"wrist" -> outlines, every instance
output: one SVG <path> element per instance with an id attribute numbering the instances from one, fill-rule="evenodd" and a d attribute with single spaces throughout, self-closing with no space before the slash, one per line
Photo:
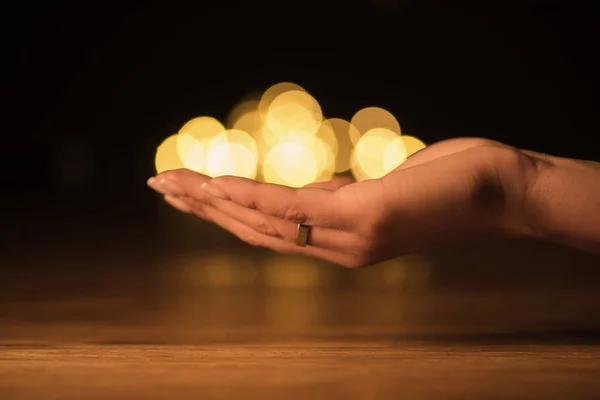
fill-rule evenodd
<path id="1" fill-rule="evenodd" d="M 523 219 L 526 223 L 528 235 L 534 238 L 597 253 L 600 251 L 600 164 L 595 162 L 575 160 L 549 156 L 537 153 L 526 152 L 536 160 L 536 172 L 533 179 L 530 183 L 523 211 Z"/>

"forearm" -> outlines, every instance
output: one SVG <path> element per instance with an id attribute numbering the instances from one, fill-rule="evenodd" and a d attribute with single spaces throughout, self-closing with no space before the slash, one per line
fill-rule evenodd
<path id="1" fill-rule="evenodd" d="M 539 160 L 536 174 L 527 194 L 524 218 L 527 220 L 534 235 L 541 239 L 600 254 L 600 163 L 553 157 L 531 152 L 526 152 Z"/>

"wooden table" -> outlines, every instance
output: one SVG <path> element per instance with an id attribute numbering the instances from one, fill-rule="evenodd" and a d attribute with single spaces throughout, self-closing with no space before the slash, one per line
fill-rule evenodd
<path id="1" fill-rule="evenodd" d="M 600 348 L 589 346 L 512 345 L 494 346 L 443 344 L 395 343 L 383 340 L 337 340 L 329 341 L 312 340 L 258 345 L 229 343 L 190 346 L 164 345 L 74 345 L 0 346 L 0 398 L 5 399 L 218 399 L 244 398 L 271 399 L 327 399 L 331 398 L 358 399 L 555 399 L 587 399 L 600 398 Z"/>
<path id="2" fill-rule="evenodd" d="M 191 272 L 188 265 L 203 267 L 203 260 L 173 261 L 172 257 L 163 269 L 150 267 L 137 260 L 139 267 L 86 268 L 78 261 L 72 269 L 13 269 L 13 276 L 0 279 L 0 399 L 72 400 L 103 399 L 411 399 L 600 399 L 600 297 L 597 290 L 600 280 L 591 273 L 597 269 L 580 270 L 581 280 L 564 280 L 569 263 L 565 262 L 554 279 L 545 265 L 538 277 L 524 268 L 487 268 L 496 275 L 486 280 L 464 270 L 456 280 L 447 279 L 413 285 L 378 287 L 382 276 L 364 271 L 330 270 L 336 274 L 328 285 L 313 287 L 272 287 L 262 269 L 261 282 L 233 287 L 212 287 Z M 456 274 L 466 257 L 458 258 L 448 271 Z M 227 283 L 227 275 L 214 282 Z M 512 271 L 512 278 L 500 279 Z"/>
<path id="3" fill-rule="evenodd" d="M 502 297 L 491 293 L 444 293 L 439 291 L 390 295 L 379 291 L 332 292 L 281 290 L 277 295 L 245 290 L 202 291 L 191 297 L 182 296 L 175 302 L 169 295 L 157 300 L 155 292 L 123 298 L 69 298 L 51 301 L 5 301 L 0 328 L 0 399 L 200 399 L 333 399 L 589 399 L 600 398 L 600 337 L 595 326 L 575 323 L 597 310 L 582 296 L 579 304 L 564 305 L 567 298 L 578 299 L 575 295 L 552 297 L 536 292 Z M 264 317 L 271 298 L 284 310 L 270 319 Z M 309 319 L 316 303 L 324 313 Z"/>

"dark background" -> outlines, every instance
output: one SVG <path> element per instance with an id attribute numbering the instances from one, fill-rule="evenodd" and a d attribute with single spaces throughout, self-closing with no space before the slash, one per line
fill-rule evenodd
<path id="1" fill-rule="evenodd" d="M 216 249 L 226 253 L 242 252 L 263 261 L 274 254 L 244 246 L 225 232 L 168 208 L 144 183 L 154 172 L 154 152 L 161 141 L 194 116 L 210 115 L 222 120 L 239 100 L 283 80 L 299 83 L 318 99 L 328 117 L 350 118 L 361 107 L 376 105 L 392 111 L 405 131 L 429 143 L 457 136 L 478 136 L 502 141 L 515 146 L 575 158 L 598 160 L 597 63 L 595 59 L 600 18 L 598 2 L 558 0 L 487 1 L 379 0 L 357 2 L 309 1 L 300 2 L 162 1 L 109 3 L 74 1 L 32 2 L 2 2 L 2 43 L 3 152 L 0 273 L 1 298 L 22 300 L 132 292 L 162 293 L 164 265 L 176 268 L 183 253 L 205 254 Z M 548 244 L 513 242 L 457 245 L 427 252 L 432 270 L 427 287 L 457 287 L 468 291 L 497 286 L 505 291 L 495 297 L 499 302 L 519 287 L 526 291 L 541 288 L 549 293 L 537 298 L 562 304 L 573 296 L 562 291 L 591 290 L 581 304 L 588 304 L 600 282 L 600 261 L 594 256 Z M 582 309 L 580 304 L 554 318 L 563 323 L 595 320 L 597 309 Z M 326 266 L 337 272 L 334 286 L 349 287 L 357 273 Z M 2 315 L 17 315 L 16 308 L 5 306 Z"/>

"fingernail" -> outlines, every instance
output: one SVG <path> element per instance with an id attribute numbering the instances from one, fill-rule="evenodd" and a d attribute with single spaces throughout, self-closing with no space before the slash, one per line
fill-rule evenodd
<path id="1" fill-rule="evenodd" d="M 162 194 L 166 194 L 164 191 L 164 190 L 159 183 L 159 181 L 154 177 L 150 177 L 147 181 L 147 185 L 154 190 Z"/>
<path id="2" fill-rule="evenodd" d="M 165 201 L 175 208 L 185 213 L 191 213 L 192 211 L 192 207 L 187 203 L 182 200 L 181 199 L 171 195 L 165 195 L 164 197 Z"/>
<path id="3" fill-rule="evenodd" d="M 159 179 L 159 183 L 164 190 L 168 193 L 165 194 L 176 196 L 181 196 L 185 195 L 185 191 L 176 183 L 171 180 L 166 179 L 164 178 Z"/>
<path id="4" fill-rule="evenodd" d="M 160 193 L 164 195 L 181 196 L 185 194 L 185 193 L 178 185 L 171 181 L 164 178 L 158 179 L 152 177 L 148 179 L 147 183 L 151 188 Z"/>
<path id="5" fill-rule="evenodd" d="M 213 185 L 207 182 L 206 182 L 201 185 L 201 188 L 209 194 L 215 197 L 225 200 L 229 200 L 229 198 L 227 194 L 221 189 L 215 185 Z"/>

